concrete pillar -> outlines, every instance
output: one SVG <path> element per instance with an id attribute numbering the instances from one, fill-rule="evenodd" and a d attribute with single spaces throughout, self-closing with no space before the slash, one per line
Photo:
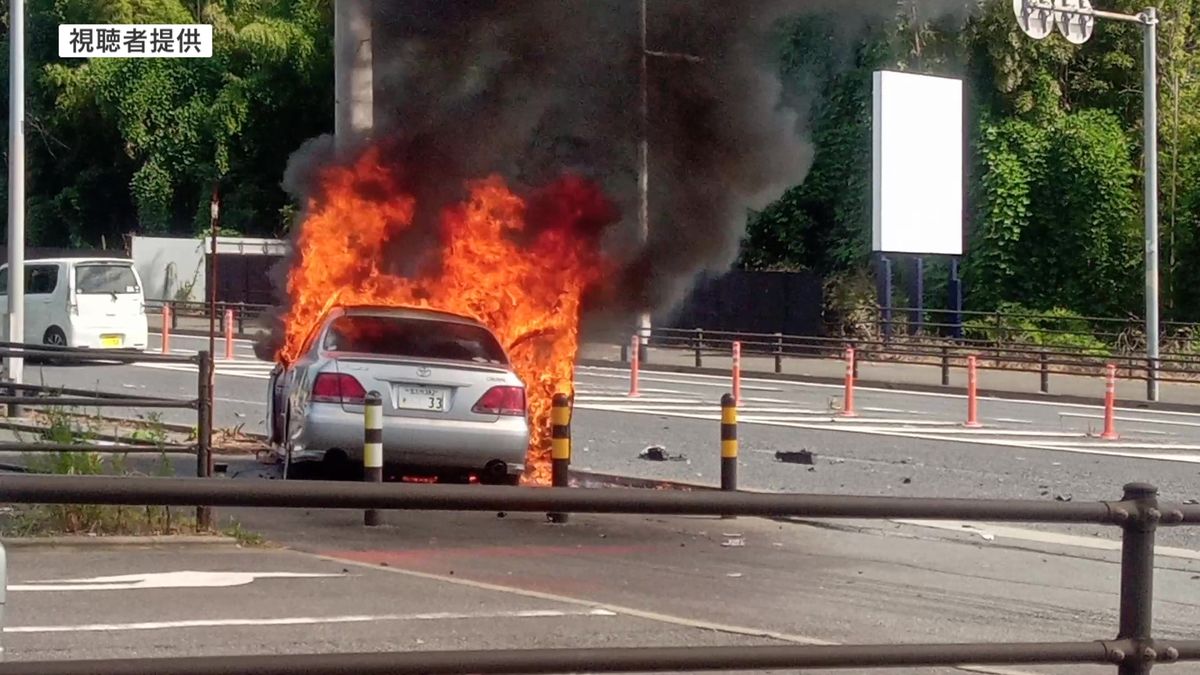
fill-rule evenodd
<path id="1" fill-rule="evenodd" d="M 374 128 L 373 97 L 372 0 L 335 0 L 335 142 L 340 153 L 358 142 L 369 139 Z"/>

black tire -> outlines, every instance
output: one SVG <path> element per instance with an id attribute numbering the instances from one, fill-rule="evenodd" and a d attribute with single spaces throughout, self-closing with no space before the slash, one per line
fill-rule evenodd
<path id="1" fill-rule="evenodd" d="M 58 347 L 67 347 L 67 342 L 65 332 L 57 326 L 52 326 L 46 330 L 43 339 L 43 344 L 47 346 Z"/>

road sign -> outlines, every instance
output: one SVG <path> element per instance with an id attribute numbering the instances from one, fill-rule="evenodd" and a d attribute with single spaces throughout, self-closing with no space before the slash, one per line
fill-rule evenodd
<path id="1" fill-rule="evenodd" d="M 1027 35 L 1035 39 L 1042 39 L 1046 37 L 1053 31 L 1055 18 L 1052 6 L 1047 3 L 1037 0 L 1012 0 L 1014 13 L 1021 28 Z"/>
<path id="2" fill-rule="evenodd" d="M 1055 6 L 1054 19 L 1061 34 L 1070 42 L 1074 44 L 1082 44 L 1091 38 L 1094 27 L 1094 17 L 1089 14 L 1080 13 L 1080 9 L 1088 13 L 1093 9 L 1090 0 L 1055 0 Z"/>

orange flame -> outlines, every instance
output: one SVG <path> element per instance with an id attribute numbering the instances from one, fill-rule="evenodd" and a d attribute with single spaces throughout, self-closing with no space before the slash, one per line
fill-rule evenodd
<path id="1" fill-rule="evenodd" d="M 528 201 L 514 194 L 499 176 L 468 183 L 469 199 L 444 211 L 441 218 L 441 262 L 438 271 L 416 278 L 400 277 L 382 269 L 386 244 L 412 227 L 417 199 L 402 187 L 398 174 L 381 162 L 380 148 L 370 148 L 351 165 L 328 168 L 321 175 L 322 198 L 310 201 L 298 242 L 298 259 L 289 273 L 288 288 L 291 305 L 285 317 L 285 340 L 276 359 L 287 364 L 297 359 L 304 340 L 329 308 L 338 305 L 404 306 L 436 309 L 474 318 L 491 328 L 508 350 L 514 369 L 527 387 L 531 436 L 523 483 L 545 485 L 550 483 L 550 409 L 554 392 L 573 392 L 573 370 L 579 344 L 580 303 L 584 291 L 603 277 L 610 267 L 599 251 L 598 230 L 616 220 L 613 208 L 594 185 L 578 177 L 566 176 L 531 196 Z"/>

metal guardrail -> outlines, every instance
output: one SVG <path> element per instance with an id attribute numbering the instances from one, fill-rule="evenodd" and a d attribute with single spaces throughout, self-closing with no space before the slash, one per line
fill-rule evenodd
<path id="1" fill-rule="evenodd" d="M 1200 383 L 1200 356 L 1164 353 L 1152 365 L 1144 357 L 1119 355 L 1105 356 L 1091 355 L 1084 351 L 1004 345 L 999 346 L 965 340 L 919 339 L 866 340 L 846 337 L 792 336 L 779 333 L 768 334 L 719 331 L 656 328 L 637 334 L 642 345 L 639 358 L 642 363 L 649 361 L 648 348 L 677 350 L 692 354 L 695 368 L 702 368 L 705 356 L 730 356 L 736 343 L 744 356 L 773 357 L 775 373 L 783 373 L 786 358 L 821 359 L 842 358 L 847 348 L 855 348 L 859 362 L 892 363 L 897 362 L 941 368 L 943 386 L 949 385 L 951 369 L 965 368 L 969 356 L 976 356 L 980 370 L 1038 373 L 1041 377 L 1041 391 L 1049 394 L 1051 374 L 1103 375 L 1109 363 L 1116 365 L 1123 378 L 1146 380 L 1149 401 L 1154 382 Z M 629 342 L 620 345 L 622 362 L 629 363 Z"/>
<path id="2" fill-rule="evenodd" d="M 360 654 L 282 655 L 57 661 L 0 664 L 0 675 L 226 675 L 248 673 L 267 675 L 534 673 L 743 670 L 759 668 L 890 668 L 968 665 L 1105 664 L 1117 666 L 1119 675 L 1145 675 L 1157 664 L 1200 660 L 1200 640 L 1157 640 L 1152 633 L 1155 536 L 1159 526 L 1200 526 L 1200 506 L 1160 503 L 1156 487 L 1135 483 L 1126 485 L 1121 499 L 1093 503 L 710 492 L 396 484 L 274 481 L 250 484 L 199 479 L 0 475 L 0 494 L 9 502 L 50 504 L 183 505 L 355 509 L 794 517 L 811 518 L 907 518 L 1025 522 L 1088 523 L 1120 527 L 1123 531 L 1118 629 L 1116 638 L 1081 642 L 811 646 L 748 646 L 705 648 L 616 648 L 409 652 Z"/>
<path id="3" fill-rule="evenodd" d="M 0 405 L 9 405 L 11 417 L 20 417 L 22 408 L 48 406 L 114 408 L 140 407 L 166 409 L 188 409 L 196 411 L 196 442 L 192 445 L 162 444 L 152 447 L 122 444 L 100 445 L 39 443 L 0 443 L 0 450 L 27 452 L 106 452 L 119 454 L 150 453 L 186 454 L 196 456 L 196 477 L 207 478 L 214 474 L 213 431 L 213 359 L 209 351 L 201 351 L 193 356 L 181 356 L 122 350 L 103 351 L 22 343 L 0 342 L 0 358 L 16 357 L 47 360 L 57 365 L 103 362 L 188 364 L 197 366 L 197 396 L 192 398 L 131 396 L 126 394 L 22 383 L 0 382 Z M 197 509 L 197 524 L 205 529 L 211 525 L 211 510 L 200 505 Z"/>

